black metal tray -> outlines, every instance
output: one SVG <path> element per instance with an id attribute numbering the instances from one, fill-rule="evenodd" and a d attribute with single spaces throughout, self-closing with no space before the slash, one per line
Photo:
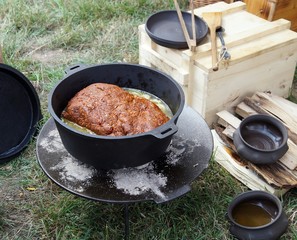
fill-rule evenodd
<path id="1" fill-rule="evenodd" d="M 43 170 L 49 178 L 62 188 L 76 195 L 92 200 L 113 203 L 128 203 L 152 200 L 158 203 L 169 201 L 183 195 L 191 190 L 191 184 L 207 167 L 213 151 L 213 139 L 209 128 L 203 118 L 191 108 L 186 106 L 181 114 L 177 123 L 179 130 L 174 136 L 170 145 L 164 156 L 150 163 L 140 167 L 103 171 L 99 171 L 90 166 L 88 166 L 73 158 L 65 149 L 60 138 L 54 122 L 52 118 L 48 120 L 41 130 L 37 140 L 37 158 Z"/>
<path id="2" fill-rule="evenodd" d="M 180 22 L 176 10 L 164 10 L 166 11 L 161 11 L 154 14 L 150 16 L 147 20 L 145 24 L 145 28 L 147 33 L 152 40 L 158 44 L 169 48 L 180 49 L 184 49 L 188 48 L 188 46 L 182 30 Z M 204 20 L 199 17 L 195 15 L 196 42 L 197 46 L 207 35 L 208 31 L 208 27 Z M 191 39 L 193 38 L 192 29 L 192 25 L 191 14 L 187 12 L 182 11 L 182 15 L 184 19 L 187 29 Z"/>

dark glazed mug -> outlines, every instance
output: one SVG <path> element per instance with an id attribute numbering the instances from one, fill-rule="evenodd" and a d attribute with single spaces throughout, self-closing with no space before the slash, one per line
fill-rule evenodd
<path id="1" fill-rule="evenodd" d="M 236 148 L 238 154 L 243 158 L 253 163 L 258 164 L 268 164 L 276 162 L 279 159 L 287 152 L 288 148 L 287 142 L 288 138 L 288 133 L 286 128 L 281 121 L 269 115 L 259 114 L 255 114 L 247 117 L 241 122 L 239 126 L 236 130 L 233 135 L 233 141 Z"/>
<path id="2" fill-rule="evenodd" d="M 279 239 L 281 235 L 283 235 L 286 230 L 288 226 L 288 221 L 287 217 L 282 208 L 280 200 L 275 196 L 267 192 L 263 191 L 249 191 L 238 195 L 238 196 L 233 199 L 228 208 L 227 217 L 230 223 L 230 233 L 235 237 L 240 240 L 275 240 Z"/>

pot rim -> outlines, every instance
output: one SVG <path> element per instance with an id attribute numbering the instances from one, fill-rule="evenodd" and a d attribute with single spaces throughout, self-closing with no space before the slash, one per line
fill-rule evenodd
<path id="1" fill-rule="evenodd" d="M 241 193 L 234 198 L 229 205 L 227 213 L 228 219 L 230 223 L 239 227 L 246 229 L 254 230 L 261 229 L 271 226 L 273 224 L 281 217 L 283 209 L 282 206 L 280 199 L 274 195 L 262 190 L 252 190 L 245 192 Z M 240 203 L 245 201 L 249 199 L 249 197 L 254 196 L 252 195 L 257 194 L 259 195 L 255 197 L 261 197 L 261 198 L 265 197 L 265 199 L 272 201 L 277 206 L 278 210 L 278 212 L 275 218 L 269 223 L 260 226 L 254 227 L 245 226 L 240 224 L 235 221 L 232 215 L 232 212 L 235 207 L 236 206 Z"/>
<path id="2" fill-rule="evenodd" d="M 172 77 L 167 74 L 156 69 L 151 68 L 140 64 L 122 63 L 108 63 L 104 64 L 99 64 L 86 66 L 86 65 L 75 67 L 73 73 L 66 74 L 63 79 L 56 83 L 49 93 L 48 98 L 48 110 L 50 114 L 54 119 L 56 121 L 65 128 L 69 131 L 76 133 L 84 137 L 94 139 L 114 140 L 133 139 L 140 137 L 147 136 L 152 136 L 161 139 L 173 134 L 177 132 L 176 122 L 183 109 L 185 105 L 185 96 L 183 91 L 181 87 Z M 156 72 L 161 75 L 169 79 L 174 84 L 181 96 L 180 104 L 176 112 L 171 119 L 162 125 L 150 131 L 142 133 L 130 135 L 122 136 L 108 136 L 84 133 L 73 128 L 64 123 L 58 115 L 55 112 L 52 106 L 52 97 L 54 93 L 56 88 L 65 80 L 75 74 L 81 71 L 90 69 L 92 68 L 108 66 L 120 66 L 134 67 L 138 67 L 152 71 Z M 161 134 L 164 132 L 164 135 Z"/>
<path id="3" fill-rule="evenodd" d="M 277 151 L 287 145 L 288 135 L 287 129 L 286 128 L 282 122 L 276 118 L 270 115 L 264 114 L 253 114 L 255 115 L 251 115 L 242 120 L 237 130 L 238 130 L 238 134 L 243 143 L 248 147 L 259 152 L 268 153 L 276 152 Z M 253 122 L 254 120 L 258 120 L 258 119 L 271 124 L 277 128 L 281 133 L 283 137 L 283 141 L 282 142 L 277 148 L 273 149 L 260 149 L 253 146 L 246 142 L 241 133 L 242 128 L 243 128 L 246 123 Z"/>

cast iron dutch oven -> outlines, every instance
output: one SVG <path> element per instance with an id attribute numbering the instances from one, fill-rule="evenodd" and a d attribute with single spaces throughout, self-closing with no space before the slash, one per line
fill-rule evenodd
<path id="1" fill-rule="evenodd" d="M 144 66 L 131 64 L 117 63 L 91 66 L 76 65 L 66 70 L 66 75 L 52 90 L 49 95 L 48 107 L 50 113 L 54 119 L 56 125 L 62 141 L 68 152 L 74 157 L 83 162 L 91 165 L 98 169 L 113 169 L 139 166 L 157 159 L 164 153 L 170 142 L 173 135 L 178 130 L 176 124 L 178 118 L 181 113 L 185 103 L 183 90 L 171 77 L 159 71 Z M 173 117 L 165 124 L 151 131 L 145 133 L 128 136 L 120 136 L 115 137 L 94 135 L 82 133 L 68 126 L 60 120 L 61 113 L 66 106 L 68 102 L 78 91 L 91 84 L 99 82 L 114 84 L 122 87 L 138 89 L 151 93 L 165 101 L 173 113 Z"/>

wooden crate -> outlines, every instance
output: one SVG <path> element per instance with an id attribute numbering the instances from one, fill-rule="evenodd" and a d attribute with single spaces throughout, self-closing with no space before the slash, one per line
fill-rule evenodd
<path id="1" fill-rule="evenodd" d="M 271 22 L 256 16 L 246 11 L 246 4 L 242 2 L 236 2 L 229 4 L 222 2 L 195 9 L 195 14 L 201 17 L 203 12 L 212 11 L 221 11 L 223 16 L 222 25 L 225 29 L 225 42 L 232 59 L 228 61 L 221 61 L 219 67 L 218 71 L 212 71 L 211 48 L 209 37 L 196 48 L 196 52 L 192 52 L 188 49 L 184 50 L 179 50 L 163 47 L 153 42 L 147 34 L 144 25 L 139 25 L 139 63 L 148 66 L 154 67 L 170 75 L 182 86 L 186 96 L 187 104 L 192 107 L 201 114 L 210 126 L 216 118 L 216 113 L 221 110 L 226 109 L 230 109 L 240 102 L 242 98 L 257 91 L 270 91 L 279 96 L 288 97 L 291 88 L 297 60 L 297 33 L 289 29 L 290 25 L 289 21 L 282 19 Z M 218 52 L 221 46 L 218 40 Z"/>
<path id="2" fill-rule="evenodd" d="M 247 11 L 252 13 L 262 18 L 266 19 L 270 21 L 276 20 L 282 18 L 291 21 L 291 30 L 296 31 L 297 31 L 297 1 L 295 0 L 256 0 L 258 1 L 252 0 L 243 0 L 243 2 L 245 2 L 247 6 Z"/>

